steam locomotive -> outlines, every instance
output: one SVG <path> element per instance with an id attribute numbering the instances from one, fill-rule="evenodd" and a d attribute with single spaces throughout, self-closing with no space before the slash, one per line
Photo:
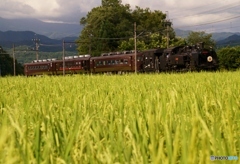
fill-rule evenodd
<path id="1" fill-rule="evenodd" d="M 60 60 L 53 59 L 39 60 L 34 60 L 33 62 L 24 64 L 24 72 L 26 76 L 47 75 L 59 75 L 64 73 L 68 74 L 91 73 L 114 73 L 135 72 L 136 68 L 138 73 L 150 72 L 181 71 L 185 71 L 216 70 L 218 67 L 218 60 L 216 52 L 211 48 L 204 48 L 204 43 L 200 43 L 193 46 L 178 46 L 165 49 L 151 49 L 140 52 L 129 51 L 104 53 L 97 57 L 92 57 L 89 54 L 83 55 L 66 57 Z"/>

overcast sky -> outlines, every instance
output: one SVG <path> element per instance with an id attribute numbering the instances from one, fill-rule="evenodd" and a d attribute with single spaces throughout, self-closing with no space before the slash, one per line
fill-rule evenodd
<path id="1" fill-rule="evenodd" d="M 186 29 L 195 30 L 205 30 L 206 32 L 229 31 L 236 32 L 240 32 L 240 0 L 122 0 L 123 4 L 129 3 L 133 9 L 137 6 L 144 8 L 149 8 L 152 10 L 159 10 L 163 12 L 168 12 L 169 19 L 172 21 L 174 28 Z M 101 0 L 0 0 L 0 17 L 7 18 L 36 18 L 45 21 L 55 21 L 60 22 L 79 23 L 80 18 L 83 16 L 94 7 L 101 5 Z"/>

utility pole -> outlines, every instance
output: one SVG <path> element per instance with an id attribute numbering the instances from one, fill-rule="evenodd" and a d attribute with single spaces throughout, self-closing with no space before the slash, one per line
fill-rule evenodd
<path id="1" fill-rule="evenodd" d="M 13 64 L 14 76 L 16 76 L 16 69 L 15 56 L 15 44 L 13 44 Z"/>
<path id="2" fill-rule="evenodd" d="M 38 60 L 38 50 L 40 41 L 41 40 L 37 38 L 36 34 L 35 33 L 35 38 L 31 40 L 33 40 L 35 44 L 36 49 L 35 47 L 36 53 L 36 60 Z"/>
<path id="3" fill-rule="evenodd" d="M 167 23 L 167 48 L 169 48 L 169 27 Z"/>
<path id="4" fill-rule="evenodd" d="M 89 54 L 93 53 L 91 52 L 92 50 L 92 36 L 93 36 L 89 31 Z"/>
<path id="5" fill-rule="evenodd" d="M 63 77 L 65 74 L 65 41 L 63 39 L 63 57 L 62 55 L 63 61 Z"/>
<path id="6" fill-rule="evenodd" d="M 168 11 L 166 11 L 166 20 L 164 22 L 165 26 L 167 26 L 167 48 L 169 48 L 169 28 L 171 25 L 172 24 L 168 18 L 169 16 L 168 15 Z"/>
<path id="7" fill-rule="evenodd" d="M 137 48 L 136 44 L 137 40 L 136 31 L 136 22 L 134 22 L 134 43 L 135 51 L 134 49 L 135 53 L 135 72 L 137 75 Z"/>
<path id="8" fill-rule="evenodd" d="M 91 37 L 90 35 L 90 39 L 89 48 L 89 54 L 91 54 L 91 45 L 92 47 L 91 42 Z"/>

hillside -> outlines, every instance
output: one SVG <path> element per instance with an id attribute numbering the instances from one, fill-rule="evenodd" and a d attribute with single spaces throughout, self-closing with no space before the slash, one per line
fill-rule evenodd
<path id="1" fill-rule="evenodd" d="M 40 44 L 39 51 L 46 52 L 55 52 L 62 51 L 62 41 L 64 40 L 68 42 L 72 42 L 76 40 L 78 38 L 76 37 L 66 37 L 62 39 L 52 39 L 48 37 L 43 35 L 37 34 L 31 31 L 11 31 L 1 32 L 0 30 L 0 45 L 4 47 L 5 49 L 8 48 L 12 48 L 12 47 L 14 43 L 16 47 L 19 46 L 26 46 L 30 48 L 28 49 L 35 49 L 35 44 L 33 40 L 35 38 L 39 39 L 40 40 Z M 231 33 L 213 33 L 213 40 L 215 36 L 215 42 L 216 40 L 217 47 L 228 46 L 240 45 L 240 34 L 236 33 L 237 34 Z M 176 31 L 176 35 L 182 37 L 186 37 L 189 35 L 190 31 L 185 31 L 177 29 Z M 76 49 L 76 45 L 74 44 L 66 44 L 66 50 L 71 51 L 75 51 Z M 221 38 L 225 38 L 221 40 L 217 40 Z"/>
<path id="2" fill-rule="evenodd" d="M 226 32 L 219 32 L 217 33 L 212 33 L 212 35 L 213 39 L 217 42 L 225 39 L 233 35 L 240 35 L 239 31 L 238 33 Z"/>
<path id="3" fill-rule="evenodd" d="M 223 40 L 217 42 L 218 47 L 229 46 L 233 46 L 240 45 L 240 35 L 235 34 L 233 35 L 232 35 Z"/>
<path id="4" fill-rule="evenodd" d="M 56 23 L 48 23 L 35 19 L 5 19 L 0 17 L 0 31 L 32 31 L 39 34 L 44 35 L 50 38 L 57 39 L 65 37 L 75 37 L 79 36 L 81 29 L 82 31 L 82 26 L 79 25 L 81 24 L 76 24 Z"/>
<path id="5" fill-rule="evenodd" d="M 40 44 L 39 51 L 48 52 L 53 52 L 62 51 L 62 40 L 53 39 L 46 37 L 47 36 L 37 34 L 37 36 L 34 32 L 30 31 L 11 31 L 1 32 L 0 30 L 0 45 L 3 47 L 8 48 L 12 48 L 12 47 L 14 43 L 16 47 L 19 46 L 23 46 L 23 45 L 27 46 L 31 49 L 33 49 L 35 48 L 35 44 L 33 40 L 35 38 L 39 39 L 40 40 Z M 73 46 L 69 47 L 66 46 L 66 50 L 71 51 L 75 51 L 76 48 L 74 44 Z M 65 39 L 68 41 L 73 41 L 77 39 L 77 37 L 69 37 Z"/>
<path id="6" fill-rule="evenodd" d="M 212 33 L 212 38 L 217 42 L 225 39 L 233 35 L 240 35 L 239 31 L 238 33 L 226 32 L 218 32 L 216 33 Z M 186 38 L 189 34 L 191 31 L 187 31 L 179 29 L 174 29 L 176 34 L 176 36 L 183 37 L 181 38 Z"/>

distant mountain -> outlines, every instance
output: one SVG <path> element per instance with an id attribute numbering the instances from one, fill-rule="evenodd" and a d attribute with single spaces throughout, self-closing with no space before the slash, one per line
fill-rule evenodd
<path id="1" fill-rule="evenodd" d="M 212 38 L 217 42 L 225 39 L 233 35 L 240 35 L 240 33 L 239 32 L 235 33 L 229 32 L 219 32 L 217 33 L 212 33 Z"/>
<path id="2" fill-rule="evenodd" d="M 219 32 L 217 33 L 212 33 L 212 37 L 216 42 L 222 40 L 223 40 L 229 37 L 230 36 L 235 35 L 233 34 L 240 35 L 239 31 L 238 33 L 224 32 Z M 191 31 L 188 30 L 188 31 L 183 30 L 179 29 L 174 29 L 176 34 L 176 36 L 183 37 L 181 38 L 186 38 L 189 34 Z"/>
<path id="3" fill-rule="evenodd" d="M 186 38 L 189 34 L 191 31 L 187 30 L 189 31 L 187 31 L 179 29 L 174 29 L 176 36 L 183 38 Z"/>
<path id="4" fill-rule="evenodd" d="M 233 35 L 232 35 L 223 40 L 217 42 L 217 46 L 219 47 L 228 46 L 233 46 L 240 45 L 240 35 L 235 34 Z"/>
<path id="5" fill-rule="evenodd" d="M 32 31 L 38 34 L 44 35 L 50 38 L 56 39 L 60 39 L 64 37 L 75 37 L 79 36 L 80 32 L 81 31 L 83 27 L 78 24 L 57 23 L 48 23 L 35 19 L 5 19 L 0 17 L 0 31 Z"/>
<path id="6" fill-rule="evenodd" d="M 47 37 L 43 35 L 35 34 L 34 32 L 30 31 L 11 31 L 1 32 L 0 30 L 0 44 L 2 47 L 11 48 L 12 48 L 13 44 L 15 44 L 15 46 L 21 46 L 25 45 L 33 49 L 35 48 L 35 41 L 34 43 L 33 39 L 39 39 L 39 51 L 49 52 L 62 51 L 62 40 L 52 39 Z M 66 37 L 68 38 L 64 38 L 64 40 L 69 41 L 74 41 L 78 38 L 76 37 Z M 73 51 L 75 51 L 76 48 L 75 45 L 74 45 L 70 47 L 66 47 L 66 50 Z"/>

